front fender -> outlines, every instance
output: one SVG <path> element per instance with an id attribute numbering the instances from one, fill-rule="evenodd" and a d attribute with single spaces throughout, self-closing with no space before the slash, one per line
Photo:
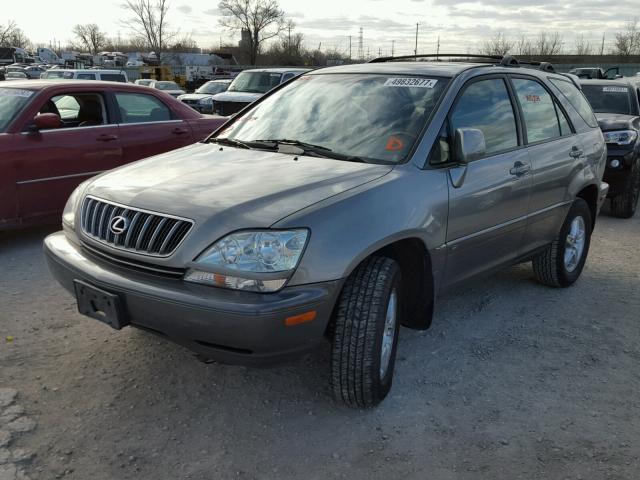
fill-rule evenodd
<path id="1" fill-rule="evenodd" d="M 436 282 L 443 265 L 445 256 L 437 254 L 445 241 L 448 209 L 448 190 L 446 170 L 420 170 L 410 163 L 397 167 L 386 176 L 320 202 L 295 213 L 274 224 L 274 228 L 308 227 L 311 231 L 309 242 L 301 261 L 289 284 L 295 285 L 341 279 L 345 278 L 366 258 L 374 252 L 396 241 L 411 238 L 420 239 L 432 256 L 434 275 Z"/>

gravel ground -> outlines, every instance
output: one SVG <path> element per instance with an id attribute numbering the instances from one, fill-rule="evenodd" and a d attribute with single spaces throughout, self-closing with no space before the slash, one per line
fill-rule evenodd
<path id="1" fill-rule="evenodd" d="M 580 281 L 571 289 L 555 290 L 537 285 L 527 264 L 470 283 L 440 298 L 432 328 L 424 333 L 402 329 L 394 387 L 388 399 L 376 410 L 354 411 L 333 402 L 328 386 L 328 347 L 282 367 L 262 369 L 199 363 L 188 351 L 133 328 L 117 332 L 77 313 L 74 301 L 48 274 L 41 253 L 41 240 L 51 229 L 39 229 L 3 234 L 0 243 L 0 480 L 81 479 L 358 479 L 637 479 L 640 474 L 640 332 L 638 324 L 640 301 L 640 214 L 629 221 L 602 215 L 598 223 L 587 266 Z M 23 429 L 8 426 L 19 419 Z"/>

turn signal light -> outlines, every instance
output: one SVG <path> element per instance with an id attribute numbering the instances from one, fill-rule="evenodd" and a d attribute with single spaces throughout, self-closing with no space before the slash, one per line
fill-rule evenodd
<path id="1" fill-rule="evenodd" d="M 286 326 L 293 326 L 313 321 L 317 317 L 317 313 L 314 309 L 314 311 L 305 312 L 305 313 L 298 315 L 286 318 L 285 323 Z"/>

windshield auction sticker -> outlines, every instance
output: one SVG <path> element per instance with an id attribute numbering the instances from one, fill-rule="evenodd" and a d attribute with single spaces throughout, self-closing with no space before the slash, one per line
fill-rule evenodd
<path id="1" fill-rule="evenodd" d="M 627 93 L 628 91 L 628 89 L 624 87 L 603 87 L 603 92 L 610 93 Z"/>
<path id="2" fill-rule="evenodd" d="M 385 81 L 384 86 L 399 87 L 422 88 L 434 88 L 438 81 L 434 79 L 419 78 L 401 77 L 395 78 L 390 78 Z"/>
<path id="3" fill-rule="evenodd" d="M 4 96 L 8 96 L 23 97 L 27 98 L 33 95 L 35 91 L 21 89 L 7 88 L 0 88 L 0 95 Z"/>

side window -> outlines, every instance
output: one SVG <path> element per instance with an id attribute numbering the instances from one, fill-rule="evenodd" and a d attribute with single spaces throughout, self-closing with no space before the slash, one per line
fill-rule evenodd
<path id="1" fill-rule="evenodd" d="M 439 133 L 436 141 L 433 146 L 429 156 L 429 163 L 433 165 L 442 165 L 452 160 L 450 150 L 451 150 L 449 140 L 450 136 L 449 129 L 449 125 L 446 119 Z"/>
<path id="2" fill-rule="evenodd" d="M 126 80 L 123 74 L 101 74 L 101 80 L 106 81 L 113 81 L 122 83 L 126 83 Z"/>
<path id="3" fill-rule="evenodd" d="M 451 122 L 452 132 L 460 128 L 472 128 L 481 130 L 485 137 L 486 153 L 490 155 L 516 147 L 518 143 L 517 129 L 513 107 L 504 80 L 500 79 L 491 79 L 476 82 L 467 87 L 459 98 L 450 118 Z"/>
<path id="4" fill-rule="evenodd" d="M 296 75 L 293 73 L 287 73 L 283 75 L 282 82 L 283 83 L 294 77 Z"/>
<path id="5" fill-rule="evenodd" d="M 78 75 L 77 73 L 77 79 L 84 80 L 96 80 L 96 75 L 94 74 L 83 73 L 79 73 Z"/>
<path id="6" fill-rule="evenodd" d="M 49 99 L 41 108 L 39 113 L 51 113 L 58 114 L 64 122 L 63 128 L 96 126 L 108 124 L 105 105 L 102 95 L 96 94 L 79 93 L 77 94 L 67 94 L 55 96 Z"/>
<path id="7" fill-rule="evenodd" d="M 594 128 L 598 126 L 598 124 L 592 109 L 582 92 L 570 81 L 566 80 L 551 78 L 550 82 L 557 87 L 570 104 L 572 105 L 583 119 L 587 125 Z"/>
<path id="8" fill-rule="evenodd" d="M 522 109 L 528 143 L 534 143 L 559 137 L 561 136 L 561 131 L 554 100 L 549 92 L 538 82 L 531 80 L 518 78 L 514 78 L 512 81 L 518 101 Z"/>
<path id="9" fill-rule="evenodd" d="M 573 133 L 566 115 L 556 101 L 555 104 L 557 115 L 560 125 L 561 136 L 571 135 Z"/>
<path id="10" fill-rule="evenodd" d="M 171 113 L 166 105 L 152 95 L 133 93 L 116 93 L 115 95 L 118 105 L 121 117 L 121 123 L 125 124 L 136 123 L 142 123 L 166 121 L 171 120 Z"/>

